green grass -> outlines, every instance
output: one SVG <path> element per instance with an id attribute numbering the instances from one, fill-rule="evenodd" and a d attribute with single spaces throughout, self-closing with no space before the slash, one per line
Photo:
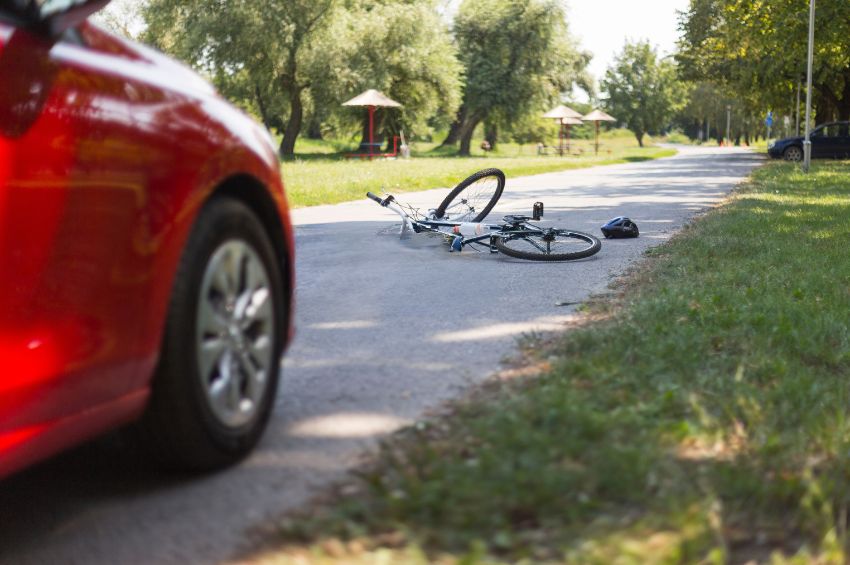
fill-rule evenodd
<path id="1" fill-rule="evenodd" d="M 536 156 L 536 147 L 507 144 L 500 146 L 498 151 L 485 155 L 477 149 L 470 158 L 460 158 L 450 154 L 456 150 L 443 151 L 435 150 L 435 144 L 418 144 L 411 160 L 379 160 L 373 161 L 345 160 L 336 152 L 339 144 L 308 141 L 297 148 L 301 151 L 294 161 L 285 162 L 282 167 L 290 203 L 294 207 L 330 204 L 364 198 L 367 191 L 379 193 L 384 190 L 396 193 L 444 187 L 451 187 L 478 170 L 489 167 L 499 167 L 510 177 L 610 164 L 648 160 L 675 154 L 674 150 L 651 147 L 639 148 L 633 138 L 621 136 L 607 136 L 601 140 L 599 156 L 594 156 L 591 142 L 579 139 L 573 143 L 574 151 L 581 150 L 581 156 Z"/>
<path id="2" fill-rule="evenodd" d="M 762 139 L 758 141 L 752 142 L 750 147 L 756 152 L 766 154 L 768 149 L 768 140 Z"/>
<path id="3" fill-rule="evenodd" d="M 763 167 L 726 204 L 702 218 L 669 243 L 651 253 L 646 263 L 621 286 L 617 297 L 588 306 L 589 324 L 547 344 L 528 338 L 523 344 L 529 366 L 540 368 L 539 375 L 497 383 L 457 405 L 451 415 L 409 428 L 383 445 L 374 464 L 362 470 L 326 504 L 283 525 L 282 547 L 266 555 L 266 562 L 444 563 L 543 562 L 594 563 L 720 563 L 724 562 L 843 563 L 850 554 L 847 524 L 850 498 L 850 163 L 817 163 L 808 177 L 784 162 Z"/>
<path id="4" fill-rule="evenodd" d="M 699 142 L 690 138 L 679 130 L 674 130 L 663 136 L 659 137 L 653 138 L 656 142 L 686 145 L 697 145 Z"/>

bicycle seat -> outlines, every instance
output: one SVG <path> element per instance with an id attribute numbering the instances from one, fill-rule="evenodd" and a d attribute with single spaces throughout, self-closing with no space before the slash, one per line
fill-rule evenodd
<path id="1" fill-rule="evenodd" d="M 515 215 L 509 215 L 503 217 L 503 221 L 507 223 L 518 223 L 526 221 L 531 219 L 531 216 Z"/>

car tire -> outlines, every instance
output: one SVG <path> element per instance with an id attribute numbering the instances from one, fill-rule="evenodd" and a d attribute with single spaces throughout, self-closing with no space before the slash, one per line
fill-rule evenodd
<path id="1" fill-rule="evenodd" d="M 783 159 L 787 161 L 798 162 L 803 160 L 803 153 L 802 149 L 798 146 L 792 145 L 785 149 L 783 153 Z"/>
<path id="2" fill-rule="evenodd" d="M 259 219 L 247 206 L 232 198 L 214 197 L 200 212 L 183 253 L 174 284 L 165 327 L 160 360 L 152 384 L 150 404 L 135 431 L 157 462 L 169 468 L 194 471 L 213 470 L 233 464 L 248 454 L 260 439 L 272 411 L 279 378 L 284 341 L 286 296 L 281 270 L 269 237 Z"/>

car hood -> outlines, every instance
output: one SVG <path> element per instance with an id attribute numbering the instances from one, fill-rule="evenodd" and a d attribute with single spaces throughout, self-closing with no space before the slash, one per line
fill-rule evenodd
<path id="1" fill-rule="evenodd" d="M 802 143 L 805 137 L 800 136 L 796 136 L 792 137 L 775 140 L 774 143 L 776 145 L 781 145 L 795 143 Z"/>
<path id="2" fill-rule="evenodd" d="M 146 62 L 150 67 L 152 74 L 168 77 L 163 86 L 171 90 L 176 90 L 196 96 L 208 96 L 217 94 L 215 88 L 205 79 L 188 66 L 166 55 L 155 49 L 138 42 L 130 40 L 115 34 L 95 22 L 88 21 L 85 25 L 96 29 L 99 33 L 109 35 L 111 40 L 120 44 L 123 49 L 135 59 Z"/>

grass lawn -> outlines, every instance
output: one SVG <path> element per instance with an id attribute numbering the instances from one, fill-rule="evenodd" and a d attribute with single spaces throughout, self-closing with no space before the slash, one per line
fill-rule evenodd
<path id="1" fill-rule="evenodd" d="M 379 193 L 383 190 L 395 193 L 454 186 L 469 175 L 483 168 L 498 167 L 510 177 L 602 165 L 647 160 L 675 154 L 675 150 L 652 147 L 639 148 L 630 132 L 627 137 L 618 131 L 601 139 L 600 154 L 594 157 L 592 143 L 586 139 L 573 141 L 573 150 L 581 150 L 583 154 L 563 157 L 555 155 L 537 156 L 535 147 L 506 144 L 499 147 L 499 151 L 485 155 L 479 149 L 470 158 L 461 158 L 434 149 L 434 144 L 419 144 L 411 159 L 365 161 L 344 159 L 340 153 L 335 153 L 339 144 L 319 144 L 307 141 L 297 149 L 301 152 L 295 160 L 286 162 L 282 166 L 289 200 L 293 207 L 300 207 L 336 203 L 364 198 L 367 191 Z"/>
<path id="2" fill-rule="evenodd" d="M 816 163 L 809 177 L 784 162 L 766 165 L 724 205 L 700 219 L 671 242 L 652 252 L 644 265 L 619 287 L 617 297 L 588 305 L 586 325 L 546 344 L 530 335 L 521 342 L 532 374 L 495 383 L 455 406 L 450 415 L 408 428 L 384 444 L 374 464 L 360 472 L 325 504 L 284 524 L 278 548 L 265 559 L 275 563 L 499 563 L 503 562 L 634 563 L 811 563 L 843 563 L 848 558 L 850 487 L 850 163 Z"/>

